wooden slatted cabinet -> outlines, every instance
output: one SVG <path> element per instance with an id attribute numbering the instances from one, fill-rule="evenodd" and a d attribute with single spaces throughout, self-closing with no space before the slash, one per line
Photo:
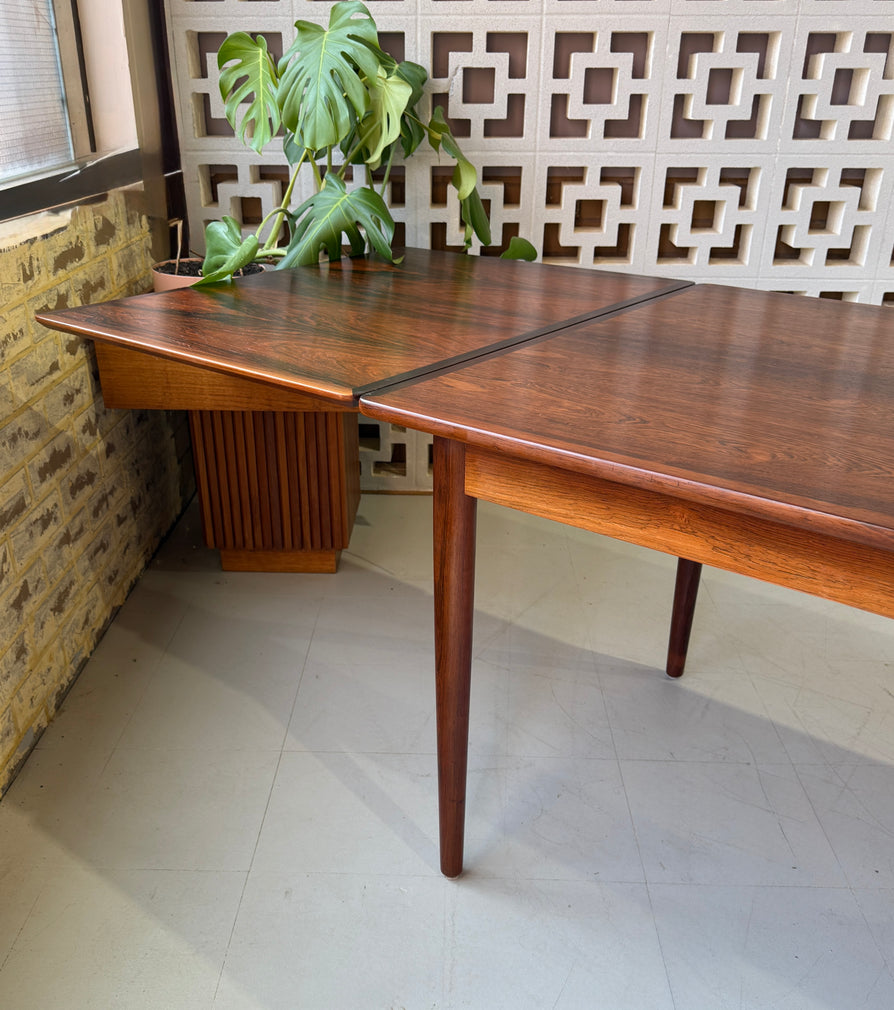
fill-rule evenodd
<path id="1" fill-rule="evenodd" d="M 198 493 L 206 545 L 219 550 L 224 571 L 336 572 L 340 551 L 348 546 L 360 496 L 359 435 L 355 410 L 332 410 L 332 403 L 256 381 L 146 354 L 118 345 L 96 342 L 105 406 L 112 408 L 149 409 L 184 409 L 189 412 Z"/>
<path id="2" fill-rule="evenodd" d="M 359 499 L 358 423 L 354 414 L 329 412 L 189 411 L 196 475 L 206 543 L 219 549 L 223 570 L 335 572 L 340 550 L 348 546 Z"/>

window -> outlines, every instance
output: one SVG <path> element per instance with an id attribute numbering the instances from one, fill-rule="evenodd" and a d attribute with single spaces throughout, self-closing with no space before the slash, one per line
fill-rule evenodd
<path id="1" fill-rule="evenodd" d="M 67 0 L 4 0 L 0 9 L 0 186 L 25 177 L 40 175 L 73 163 L 92 151 L 91 132 L 87 116 L 80 55 L 79 27 L 76 12 Z"/>
<path id="2" fill-rule="evenodd" d="M 0 221 L 71 204 L 147 178 L 146 160 L 155 148 L 141 148 L 131 81 L 131 63 L 135 58 L 138 77 L 145 82 L 145 115 L 158 117 L 154 93 L 164 69 L 163 53 L 164 21 L 160 0 L 0 0 Z"/>

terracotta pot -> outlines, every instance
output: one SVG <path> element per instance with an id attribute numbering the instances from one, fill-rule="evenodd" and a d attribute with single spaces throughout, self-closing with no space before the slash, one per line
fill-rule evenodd
<path id="1" fill-rule="evenodd" d="M 159 292 L 190 286 L 201 276 L 200 271 L 202 260 L 197 258 L 180 258 L 179 267 L 181 272 L 175 274 L 172 270 L 166 271 L 165 267 L 173 268 L 177 260 L 168 260 L 157 264 L 152 268 L 153 284 L 154 291 Z"/>
<path id="2" fill-rule="evenodd" d="M 173 273 L 177 261 L 173 259 L 161 262 L 153 266 L 152 271 L 154 291 L 159 292 L 190 286 L 201 277 L 201 271 L 202 259 L 194 257 L 179 259 L 179 273 Z M 250 263 L 240 272 L 239 276 L 263 272 L 265 268 L 261 263 Z"/>

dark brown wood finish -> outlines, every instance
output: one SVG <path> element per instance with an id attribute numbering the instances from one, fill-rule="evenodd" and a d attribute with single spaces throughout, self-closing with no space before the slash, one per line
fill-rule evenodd
<path id="1" fill-rule="evenodd" d="M 46 326 L 135 349 L 206 371 L 216 370 L 319 398 L 334 406 L 353 406 L 360 392 L 409 375 L 423 373 L 621 306 L 686 286 L 684 282 L 411 249 L 399 267 L 374 258 L 348 259 L 314 268 L 270 272 L 207 289 L 183 289 L 42 314 L 37 317 Z"/>
<path id="2" fill-rule="evenodd" d="M 678 558 L 666 668 L 669 677 L 679 678 L 684 672 L 701 575 L 702 564 L 686 559 Z"/>
<path id="3" fill-rule="evenodd" d="M 429 379 L 363 398 L 363 413 L 506 454 L 684 499 L 894 550 L 894 317 L 880 308 L 715 286 L 702 285 L 602 321 L 594 321 Z"/>
<path id="4" fill-rule="evenodd" d="M 335 412 L 213 411 L 189 411 L 196 476 L 206 545 L 219 549 L 222 569 L 232 571 L 252 570 L 335 573 L 340 551 L 347 547 L 360 497 L 358 427 L 352 414 Z"/>
<path id="5" fill-rule="evenodd" d="M 441 870 L 448 877 L 456 877 L 462 871 L 471 673 L 472 628 L 473 624 L 477 500 L 465 493 L 465 447 L 458 443 L 436 437 L 433 447 L 434 468 L 441 476 L 434 493 L 433 508 L 434 529 L 442 534 L 435 537 L 434 564 L 435 612 L 436 696 Z"/>
<path id="6" fill-rule="evenodd" d="M 435 461 L 435 497 L 456 503 L 481 498 L 678 555 L 680 560 L 668 660 L 670 675 L 682 673 L 702 562 L 894 617 L 894 317 L 882 309 L 707 285 L 563 332 L 443 374 L 362 398 L 361 410 L 368 415 L 433 433 L 445 446 Z M 450 846 L 446 874 L 461 870 L 464 799 L 456 779 L 468 730 L 468 709 L 450 698 L 467 696 L 470 669 L 456 657 L 438 658 L 438 732 L 451 752 L 440 760 L 451 769 L 448 803 L 441 808 L 441 844 Z M 471 616 L 451 601 L 460 593 L 447 568 L 443 583 L 435 583 L 438 637 L 471 642 Z M 469 542 L 468 525 L 437 516 L 435 523 L 435 559 Z"/>
<path id="7" fill-rule="evenodd" d="M 327 437 L 316 446 L 320 464 L 304 464 L 310 453 L 294 456 L 278 418 L 299 411 L 312 423 L 309 412 L 355 411 L 361 391 L 444 367 L 562 326 L 688 286 L 683 282 L 529 264 L 411 249 L 397 268 L 379 259 L 359 259 L 289 271 L 274 271 L 210 289 L 185 289 L 39 315 L 43 324 L 95 339 L 104 397 L 108 407 L 209 411 L 205 420 L 192 419 L 197 461 L 208 464 L 197 476 L 207 543 L 220 549 L 222 565 L 229 569 L 331 571 L 352 527 L 323 547 L 310 546 L 312 536 L 289 537 L 290 514 L 297 510 L 305 524 L 326 527 L 357 508 L 343 490 L 354 478 L 346 471 L 338 497 L 329 498 L 317 470 L 325 463 L 332 472 L 344 458 L 340 440 Z M 291 506 L 285 496 L 260 535 L 240 533 L 248 507 L 241 492 L 254 477 L 239 434 L 258 428 L 260 411 L 266 411 L 264 457 L 281 460 L 269 473 L 300 496 Z M 235 410 L 251 412 L 220 429 L 221 418 Z M 275 491 L 254 480 L 263 500 L 275 498 Z M 200 439 L 205 427 L 217 425 L 217 440 Z M 335 423 L 332 417 L 318 430 L 329 431 Z M 284 544 L 303 539 L 301 548 Z M 254 520 L 261 505 L 255 500 Z"/>

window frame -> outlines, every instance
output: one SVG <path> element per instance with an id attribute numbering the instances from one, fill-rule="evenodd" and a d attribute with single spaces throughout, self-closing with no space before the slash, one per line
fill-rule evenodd
<path id="1" fill-rule="evenodd" d="M 93 124 L 82 33 L 77 0 L 51 0 L 56 24 L 56 35 L 74 159 L 56 167 L 39 169 L 0 183 L 0 223 L 43 211 L 57 209 L 107 192 L 112 189 L 142 181 L 145 167 L 138 148 L 110 153 L 97 150 L 95 129 Z M 153 0 L 136 0 L 140 3 Z M 128 5 L 132 0 L 123 0 Z"/>
<path id="2" fill-rule="evenodd" d="M 73 149 L 76 161 L 96 152 L 95 133 L 90 113 L 89 90 L 87 82 L 80 20 L 76 0 L 51 0 L 55 19 L 57 43 Z"/>

